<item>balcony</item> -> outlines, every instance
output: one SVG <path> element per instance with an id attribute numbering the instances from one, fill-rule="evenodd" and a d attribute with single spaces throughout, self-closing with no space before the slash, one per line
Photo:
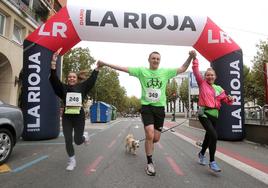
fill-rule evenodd
<path id="1" fill-rule="evenodd" d="M 33 0 L 35 1 L 29 0 L 8 0 L 11 4 L 15 6 L 17 9 L 21 11 L 24 16 L 29 18 L 32 21 L 38 25 L 39 25 L 46 21 L 49 15 L 49 11 L 51 10 L 51 6 L 52 6 L 50 1 L 38 0 Z"/>

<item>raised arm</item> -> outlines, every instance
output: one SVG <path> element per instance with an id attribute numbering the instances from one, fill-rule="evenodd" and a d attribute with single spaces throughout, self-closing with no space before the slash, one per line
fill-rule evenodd
<path id="1" fill-rule="evenodd" d="M 96 67 L 91 74 L 91 76 L 85 81 L 81 83 L 85 86 L 86 87 L 84 87 L 86 91 L 87 92 L 91 90 L 92 89 L 96 82 L 99 71 L 99 67 L 97 65 L 97 69 Z"/>
<path id="2" fill-rule="evenodd" d="M 195 77 L 198 84 L 199 86 L 203 80 L 202 74 L 200 73 L 199 68 L 199 63 L 197 58 L 196 57 L 193 61 L 192 66 L 193 73 Z"/>
<path id="3" fill-rule="evenodd" d="M 117 65 L 107 63 L 100 60 L 98 60 L 97 65 L 99 67 L 106 66 L 111 68 L 117 70 L 124 72 L 129 73 L 128 67 L 124 67 Z"/>
<path id="4" fill-rule="evenodd" d="M 189 52 L 189 56 L 183 65 L 177 69 L 177 74 L 185 72 L 189 66 L 193 58 L 194 60 L 196 57 L 196 52 L 193 50 Z"/>
<path id="5" fill-rule="evenodd" d="M 56 52 L 55 51 L 52 57 L 51 64 L 51 69 L 54 70 L 56 69 L 56 63 L 58 56 L 60 53 L 62 49 L 63 48 L 59 48 Z"/>
<path id="6" fill-rule="evenodd" d="M 53 54 L 51 62 L 51 71 L 49 79 L 53 89 L 57 96 L 61 98 L 63 97 L 63 85 L 61 81 L 59 79 L 56 72 L 56 64 L 57 58 L 61 50 L 60 48 L 59 50 L 58 50 Z"/>

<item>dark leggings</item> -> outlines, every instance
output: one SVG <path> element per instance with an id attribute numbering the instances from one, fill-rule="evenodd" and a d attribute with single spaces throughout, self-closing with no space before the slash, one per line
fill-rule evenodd
<path id="1" fill-rule="evenodd" d="M 216 129 L 217 118 L 214 117 L 206 113 L 207 117 L 203 117 L 199 116 L 199 120 L 206 131 L 203 143 L 202 144 L 202 148 L 200 152 L 203 156 L 205 153 L 207 148 L 209 148 L 210 162 L 214 161 L 215 160 L 214 158 L 216 150 L 217 138 L 218 138 L 217 134 Z"/>
<path id="2" fill-rule="evenodd" d="M 74 115 L 64 114 L 62 120 L 63 134 L 64 134 L 66 150 L 69 157 L 70 157 L 74 156 L 73 137 L 73 129 L 74 131 L 74 141 L 76 145 L 80 145 L 84 142 L 85 138 L 83 136 L 85 124 L 85 118 L 84 111 L 81 110 L 79 115 Z"/>

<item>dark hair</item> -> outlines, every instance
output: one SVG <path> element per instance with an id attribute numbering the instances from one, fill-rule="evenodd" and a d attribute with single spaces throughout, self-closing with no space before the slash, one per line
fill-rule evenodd
<path id="1" fill-rule="evenodd" d="M 150 53 L 149 56 L 149 60 L 152 54 L 156 54 L 160 55 L 160 53 L 156 51 L 154 51 Z"/>
<path id="2" fill-rule="evenodd" d="M 78 74 L 77 73 L 73 71 L 69 71 L 67 75 L 67 78 L 69 74 L 72 73 L 76 74 L 77 78 L 78 76 Z"/>

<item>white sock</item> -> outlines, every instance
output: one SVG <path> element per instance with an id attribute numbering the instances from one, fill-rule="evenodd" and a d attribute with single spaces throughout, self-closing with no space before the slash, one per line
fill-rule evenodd
<path id="1" fill-rule="evenodd" d="M 75 156 L 71 156 L 73 157 L 69 157 L 70 162 L 71 161 L 75 161 Z"/>

